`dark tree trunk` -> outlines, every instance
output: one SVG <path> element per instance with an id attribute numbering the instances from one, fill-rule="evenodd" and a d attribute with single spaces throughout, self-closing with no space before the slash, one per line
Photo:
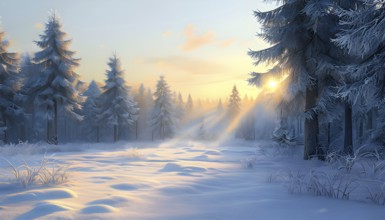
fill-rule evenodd
<path id="1" fill-rule="evenodd" d="M 4 111 L 2 116 L 4 121 L 4 129 L 5 127 L 4 134 L 4 143 L 8 143 L 8 130 L 7 119 L 5 114 Z"/>
<path id="2" fill-rule="evenodd" d="M 96 140 L 98 144 L 99 142 L 99 126 L 97 126 L 96 129 Z"/>
<path id="3" fill-rule="evenodd" d="M 367 130 L 369 131 L 373 129 L 373 113 L 371 109 L 367 114 L 368 119 L 367 124 Z"/>
<path id="4" fill-rule="evenodd" d="M 54 144 L 58 145 L 58 105 L 56 100 L 54 100 L 54 138 L 53 136 L 54 140 Z"/>
<path id="5" fill-rule="evenodd" d="M 118 135 L 117 134 L 118 130 L 118 126 L 116 125 L 114 125 L 114 141 L 115 143 L 118 139 Z"/>
<path id="6" fill-rule="evenodd" d="M 352 133 L 352 108 L 350 104 L 346 101 L 345 102 L 345 122 L 344 141 L 344 150 L 346 154 L 350 154 L 351 155 L 353 154 L 353 150 Z"/>
<path id="7" fill-rule="evenodd" d="M 135 121 L 135 132 L 136 140 L 138 140 L 138 121 Z"/>
<path id="8" fill-rule="evenodd" d="M 363 121 L 361 118 L 359 121 L 358 135 L 359 137 L 359 142 L 362 143 L 363 137 L 363 130 L 364 124 L 363 126 Z"/>
<path id="9" fill-rule="evenodd" d="M 307 160 L 311 159 L 311 157 L 317 156 L 318 150 L 318 135 L 319 131 L 318 124 L 318 115 L 314 113 L 313 114 L 312 118 L 305 118 L 304 127 L 304 159 Z M 318 95 L 318 87 L 316 82 L 315 85 L 311 87 L 307 87 L 306 91 L 305 106 L 305 111 L 307 111 L 314 107 L 315 107 Z"/>
<path id="10" fill-rule="evenodd" d="M 328 122 L 327 127 L 327 147 L 331 146 L 330 145 L 331 139 L 331 124 L 332 123 Z"/>

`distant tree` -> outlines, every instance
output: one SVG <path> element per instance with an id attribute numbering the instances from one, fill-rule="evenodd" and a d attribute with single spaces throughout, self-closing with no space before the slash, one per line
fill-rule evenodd
<path id="1" fill-rule="evenodd" d="M 39 111 L 38 113 L 40 117 L 46 117 L 47 121 L 47 142 L 58 144 L 58 115 L 59 107 L 63 108 L 66 113 L 77 119 L 81 119 L 80 115 L 76 113 L 76 109 L 80 109 L 80 98 L 76 89 L 76 85 L 79 77 L 74 71 L 74 68 L 78 66 L 79 59 L 73 58 L 75 52 L 68 50 L 71 40 L 65 40 L 66 33 L 61 30 L 62 26 L 58 18 L 54 12 L 49 18 L 45 26 L 44 34 L 40 35 L 40 40 L 35 43 L 42 49 L 35 54 L 34 62 L 40 66 L 41 70 L 39 77 L 27 91 L 32 97 Z"/>
<path id="2" fill-rule="evenodd" d="M 9 41 L 4 39 L 5 33 L 0 31 L 0 114 L 0 131 L 3 135 L 2 139 L 6 144 L 8 141 L 8 137 L 7 135 L 9 127 L 9 122 L 12 116 L 14 116 L 19 113 L 20 108 L 17 104 L 15 98 L 16 94 L 19 89 L 19 84 L 17 75 L 18 69 L 19 58 L 17 53 L 12 53 L 7 51 L 9 46 Z"/>
<path id="3" fill-rule="evenodd" d="M 228 113 L 231 118 L 232 118 L 239 114 L 240 112 L 241 99 L 240 99 L 238 91 L 235 85 L 234 84 L 232 91 L 232 92 L 229 98 Z"/>
<path id="4" fill-rule="evenodd" d="M 100 116 L 101 122 L 113 127 L 113 139 L 115 142 L 119 140 L 119 129 L 124 125 L 128 126 L 134 124 L 137 119 L 138 115 L 138 111 L 137 104 L 130 95 L 129 92 L 130 88 L 127 86 L 123 77 L 124 72 L 121 66 L 119 58 L 114 54 L 109 60 L 108 64 L 109 68 L 106 73 L 107 77 L 105 84 L 103 88 L 103 92 L 100 96 L 100 109 L 101 107 Z"/>
<path id="5" fill-rule="evenodd" d="M 221 99 L 219 99 L 217 107 L 217 111 L 220 112 L 224 111 L 223 110 L 223 105 Z"/>
<path id="6" fill-rule="evenodd" d="M 186 104 L 186 108 L 185 106 L 187 117 L 190 117 L 194 110 L 194 106 L 192 98 L 190 94 L 189 93 L 188 98 Z"/>
<path id="7" fill-rule="evenodd" d="M 157 134 L 161 139 L 165 138 L 170 137 L 174 134 L 175 123 L 176 119 L 171 98 L 171 92 L 169 87 L 163 76 L 161 76 L 157 83 L 156 90 L 154 94 L 155 100 L 154 107 L 152 115 L 152 123 L 153 135 Z"/>
<path id="8" fill-rule="evenodd" d="M 185 114 L 185 102 L 184 104 L 183 99 L 181 93 L 180 94 L 179 92 L 178 97 L 176 101 L 176 117 L 180 120 L 182 120 L 184 118 Z"/>
<path id="9" fill-rule="evenodd" d="M 101 93 L 101 91 L 99 87 L 95 81 L 91 81 L 88 88 L 83 94 L 86 98 L 86 99 L 83 105 L 83 109 L 82 109 L 84 117 L 82 125 L 84 134 L 89 138 L 96 139 L 96 143 L 100 141 L 100 129 L 101 125 L 100 121 L 99 116 L 100 109 L 99 96 Z"/>

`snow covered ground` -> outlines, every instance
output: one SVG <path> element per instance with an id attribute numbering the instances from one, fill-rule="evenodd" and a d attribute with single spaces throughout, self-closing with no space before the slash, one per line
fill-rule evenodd
<path id="1" fill-rule="evenodd" d="M 90 146 L 85 144 L 60 146 L 59 149 L 73 150 L 79 148 L 83 151 L 56 152 L 54 156 L 55 163 L 69 166 L 69 181 L 63 184 L 50 186 L 35 185 L 24 189 L 19 185 L 9 184 L 8 175 L 0 176 L 0 219 L 175 219 L 275 219 L 321 219 L 377 220 L 385 219 L 385 207 L 352 200 L 347 201 L 309 195 L 290 194 L 285 184 L 279 181 L 269 181 L 270 177 L 281 170 L 290 168 L 294 170 L 322 166 L 320 161 L 303 161 L 298 158 L 295 150 L 284 152 L 271 151 L 269 147 L 272 143 L 266 142 L 248 142 L 206 143 L 182 140 L 173 140 L 165 143 L 133 143 L 97 144 Z M 10 165 L 3 158 L 16 165 L 21 164 L 24 160 L 30 164 L 38 163 L 45 156 L 27 148 L 26 153 L 0 150 L 0 168 L 3 175 Z"/>

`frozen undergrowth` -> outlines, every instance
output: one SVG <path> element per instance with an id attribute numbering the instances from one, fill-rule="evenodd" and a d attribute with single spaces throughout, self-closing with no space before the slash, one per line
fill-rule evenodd
<path id="1" fill-rule="evenodd" d="M 117 150 L 126 148 L 128 144 L 127 142 L 105 143 L 95 143 L 91 145 L 88 143 L 72 143 L 55 145 L 51 145 L 44 142 L 33 143 L 25 142 L 21 142 L 17 143 L 12 143 L 4 145 L 0 145 L 0 155 L 5 156 L 28 155 L 44 154 L 48 153 L 63 152 L 75 152 L 89 150 L 98 150 L 96 149 L 105 150 L 107 145 L 109 150 Z M 146 146 L 147 143 L 136 143 L 136 145 L 142 146 L 142 145 Z"/>
<path id="2" fill-rule="evenodd" d="M 68 166 L 58 164 L 54 162 L 52 157 L 48 157 L 44 156 L 42 160 L 35 166 L 30 164 L 25 161 L 20 165 L 16 165 L 8 160 L 5 159 L 8 165 L 2 172 L 3 178 L 10 184 L 19 184 L 25 189 L 33 185 L 57 185 L 68 181 Z"/>
<path id="3" fill-rule="evenodd" d="M 280 170 L 273 174 L 270 174 L 267 179 L 268 182 L 284 182 L 290 193 L 309 193 L 318 196 L 323 196 L 340 199 L 351 199 L 368 201 L 380 205 L 385 205 L 385 162 L 384 157 L 377 152 L 365 152 L 363 147 L 355 151 L 353 155 L 346 155 L 336 152 L 328 153 L 325 165 L 308 171 L 301 171 L 290 169 Z M 287 153 L 285 149 L 283 152 Z"/>

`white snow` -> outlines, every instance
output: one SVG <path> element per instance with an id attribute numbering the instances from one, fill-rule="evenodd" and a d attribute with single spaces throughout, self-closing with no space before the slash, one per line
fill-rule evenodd
<path id="1" fill-rule="evenodd" d="M 385 210 L 383 206 L 352 200 L 340 200 L 303 194 L 290 194 L 284 183 L 277 181 L 267 181 L 270 175 L 285 169 L 299 169 L 322 166 L 320 161 L 304 161 L 297 157 L 297 151 L 279 152 L 273 151 L 269 148 L 272 143 L 231 141 L 226 143 L 198 142 L 183 140 L 171 140 L 165 143 L 125 143 L 88 145 L 84 144 L 59 146 L 58 149 L 84 149 L 83 151 L 55 152 L 54 159 L 57 164 L 69 165 L 68 182 L 63 184 L 47 186 L 37 185 L 24 189 L 20 186 L 10 186 L 6 175 L 0 175 L 0 219 L 128 219 L 261 219 L 265 220 L 292 219 L 298 220 L 303 219 L 322 220 L 326 219 L 373 220 L 385 219 Z M 6 158 L 13 163 L 22 163 L 23 159 L 30 164 L 34 164 L 45 155 L 39 154 L 30 155 L 14 154 L 0 156 L 0 171 L 7 170 L 9 165 L 1 157 Z M 252 168 L 245 168 L 244 163 L 252 163 Z M 44 150 L 48 146 L 41 146 Z"/>

